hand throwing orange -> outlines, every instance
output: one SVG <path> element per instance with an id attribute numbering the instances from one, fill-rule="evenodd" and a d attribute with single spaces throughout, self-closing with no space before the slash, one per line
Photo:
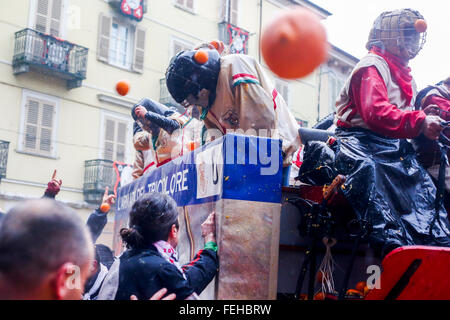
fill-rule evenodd
<path id="1" fill-rule="evenodd" d="M 327 60 L 328 56 L 329 46 L 325 29 L 316 15 L 307 9 L 303 8 L 298 8 L 285 11 L 266 26 L 263 32 L 261 42 L 261 50 L 265 61 L 271 70 L 281 78 L 294 79 L 304 77 L 311 73 L 320 65 Z"/>
<path id="2" fill-rule="evenodd" d="M 128 94 L 130 87 L 130 85 L 128 81 L 126 80 L 120 80 L 116 85 L 116 90 L 119 95 L 124 96 Z"/>

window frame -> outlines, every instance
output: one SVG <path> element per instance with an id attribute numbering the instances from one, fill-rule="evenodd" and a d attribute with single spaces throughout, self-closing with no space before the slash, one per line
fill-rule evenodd
<path id="1" fill-rule="evenodd" d="M 128 164 L 132 164 L 133 162 L 132 142 L 133 130 L 133 122 L 128 116 L 123 114 L 110 111 L 102 110 L 100 117 L 100 123 L 99 130 L 100 128 L 99 143 L 99 148 L 98 159 L 104 159 L 105 147 L 105 139 L 106 121 L 109 117 L 117 121 L 125 122 L 127 124 L 127 128 L 126 132 L 127 136 L 125 139 L 125 156 L 124 162 Z M 116 159 L 112 161 L 117 161 Z"/>
<path id="2" fill-rule="evenodd" d="M 62 39 L 65 39 L 67 35 L 67 16 L 69 5 L 69 0 L 62 0 L 61 18 L 60 23 L 60 28 L 58 37 Z M 28 28 L 35 30 L 38 2 L 40 0 L 30 0 L 29 12 L 28 23 Z"/>
<path id="3" fill-rule="evenodd" d="M 276 88 L 278 93 L 282 96 L 285 101 L 288 108 L 290 110 L 292 109 L 290 105 L 291 97 L 291 92 L 290 83 L 287 81 L 283 80 L 279 78 L 275 78 L 274 83 L 275 88 Z M 287 89 L 287 95 L 284 95 L 282 91 L 281 93 L 276 86 L 281 85 L 286 87 Z"/>
<path id="4" fill-rule="evenodd" d="M 192 0 L 193 2 L 193 7 L 192 9 L 186 6 L 187 5 L 182 5 L 177 2 L 177 0 L 172 0 L 172 3 L 175 7 L 187 12 L 188 12 L 192 14 L 197 14 L 197 0 Z M 187 0 L 183 0 L 184 2 L 185 4 Z"/>
<path id="5" fill-rule="evenodd" d="M 36 156 L 57 159 L 58 150 L 57 135 L 59 120 L 59 112 L 61 99 L 56 97 L 45 94 L 39 92 L 33 91 L 27 89 L 23 89 L 22 95 L 21 110 L 19 132 L 18 143 L 17 148 L 17 152 Z M 25 149 L 24 142 L 26 133 L 25 130 L 26 126 L 25 122 L 26 118 L 26 110 L 27 102 L 28 98 L 33 98 L 40 101 L 47 101 L 54 104 L 55 112 L 53 122 L 51 140 L 51 147 L 52 151 L 48 153 L 37 151 L 33 152 Z"/>
<path id="6" fill-rule="evenodd" d="M 184 39 L 176 36 L 175 35 L 171 35 L 170 39 L 169 56 L 169 62 L 175 55 L 176 54 L 174 49 L 175 43 L 178 43 L 182 45 L 183 46 L 188 47 L 188 50 L 192 50 L 195 46 L 195 44 Z"/>
<path id="7" fill-rule="evenodd" d="M 112 17 L 110 29 L 111 30 L 109 39 L 108 58 L 108 64 L 125 70 L 132 71 L 134 59 L 134 48 L 136 39 L 136 27 L 131 24 L 125 23 L 121 21 L 115 17 Z M 120 30 L 120 26 L 127 28 L 129 32 L 127 42 L 126 55 L 127 53 L 126 66 L 119 63 L 111 62 L 111 45 L 113 37 L 112 36 L 113 24 L 118 24 Z"/>

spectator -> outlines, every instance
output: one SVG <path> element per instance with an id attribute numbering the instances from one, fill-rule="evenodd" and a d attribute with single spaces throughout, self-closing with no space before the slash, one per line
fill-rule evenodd
<path id="1" fill-rule="evenodd" d="M 162 288 L 167 288 L 168 292 L 176 294 L 177 299 L 195 299 L 206 287 L 212 280 L 216 274 L 218 266 L 217 247 L 215 237 L 215 216 L 213 212 L 202 225 L 202 235 L 205 241 L 204 250 L 200 250 L 194 261 L 182 267 L 178 262 L 178 256 L 175 250 L 177 246 L 179 233 L 178 213 L 175 201 L 167 195 L 158 193 L 152 193 L 144 195 L 135 202 L 130 213 L 130 229 L 121 229 L 121 235 L 129 250 L 125 251 L 120 258 L 115 261 L 101 288 L 98 300 L 105 300 L 111 299 L 120 300 L 128 300 L 133 295 L 140 300 L 147 300 Z"/>
<path id="2" fill-rule="evenodd" d="M 0 228 L 0 299 L 53 300 L 80 299 L 84 283 L 90 274 L 89 267 L 94 255 L 92 240 L 87 229 L 74 211 L 62 204 L 49 199 L 42 199 L 24 202 L 14 208 L 6 215 Z"/>

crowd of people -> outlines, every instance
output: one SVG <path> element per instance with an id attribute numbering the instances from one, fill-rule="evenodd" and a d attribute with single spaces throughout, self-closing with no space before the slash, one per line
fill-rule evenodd
<path id="1" fill-rule="evenodd" d="M 383 12 L 375 22 L 367 43 L 368 55 L 362 58 L 349 77 L 336 102 L 335 132 L 338 145 L 335 161 L 336 171 L 346 176 L 346 182 L 341 191 L 360 219 L 368 220 L 372 223 L 371 244 L 383 256 L 400 246 L 417 245 L 450 246 L 449 220 L 443 204 L 436 205 L 436 182 L 439 178 L 440 150 L 437 143 L 450 110 L 450 77 L 418 93 L 407 63 L 419 53 L 425 41 L 425 34 L 415 28 L 416 21 L 425 19 L 419 12 L 408 9 Z M 176 201 L 164 194 L 156 193 L 143 194 L 131 207 L 129 228 L 121 229 L 120 234 L 127 249 L 117 258 L 107 246 L 95 244 L 107 221 L 107 212 L 100 206 L 89 217 L 85 226 L 73 210 L 54 199 L 63 181 L 56 179 L 56 170 L 42 199 L 26 201 L 0 216 L 0 299 L 72 299 L 99 300 L 196 299 L 217 274 L 219 266 L 214 213 L 210 214 L 200 228 L 205 244 L 192 262 L 182 266 L 178 260 L 179 219 Z M 134 121 L 133 143 L 136 150 L 133 175 L 136 179 L 215 138 L 210 129 L 222 134 L 239 129 L 245 134 L 259 134 L 282 139 L 283 166 L 301 165 L 301 159 L 293 156 L 302 144 L 298 132 L 299 126 L 267 74 L 258 62 L 250 56 L 230 54 L 222 43 L 216 41 L 178 54 L 172 59 L 166 73 L 167 87 L 173 98 L 187 109 L 183 115 L 146 97 L 131 110 Z M 114 205 L 115 197 L 106 190 L 101 204 Z M 445 168 L 445 188 L 449 191 L 450 169 Z M 420 158 L 434 154 L 428 162 Z M 415 139 L 415 149 L 408 139 Z"/>

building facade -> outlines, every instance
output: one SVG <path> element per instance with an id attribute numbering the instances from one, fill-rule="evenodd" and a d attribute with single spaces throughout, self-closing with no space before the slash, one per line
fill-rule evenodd
<path id="1" fill-rule="evenodd" d="M 198 44 L 218 38 L 230 45 L 233 52 L 249 54 L 255 57 L 265 66 L 259 50 L 260 33 L 266 23 L 285 7 L 296 5 L 308 7 L 324 19 L 331 14 L 309 1 L 293 0 L 62 0 L 17 0 L 0 2 L 0 44 L 0 89 L 2 93 L 0 125 L 0 207 L 7 210 L 22 200 L 41 197 L 54 170 L 63 181 L 62 189 L 57 199 L 75 208 L 85 219 L 99 203 L 105 187 L 114 188 L 116 171 L 133 162 L 131 107 L 143 97 L 152 98 L 175 108 L 179 107 L 168 94 L 164 81 L 165 73 L 171 57 L 182 50 L 191 49 Z M 321 117 L 333 111 L 334 100 L 340 87 L 357 59 L 333 46 L 329 61 L 307 78 L 291 81 L 274 78 L 277 89 L 284 97 L 297 120 L 304 126 L 311 126 Z M 109 222 L 99 242 L 112 246 L 114 212 L 109 214 Z M 115 92 L 115 83 L 124 78 L 132 85 L 129 94 L 123 98 Z"/>

